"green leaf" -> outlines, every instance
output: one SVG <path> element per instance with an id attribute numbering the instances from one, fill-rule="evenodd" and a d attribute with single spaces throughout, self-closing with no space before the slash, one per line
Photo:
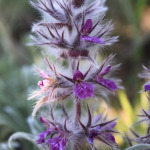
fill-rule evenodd
<path id="1" fill-rule="evenodd" d="M 14 130 L 14 131 L 18 131 L 20 128 L 16 126 L 16 123 L 14 123 L 13 119 L 9 116 L 6 114 L 2 112 L 0 112 L 0 125 L 4 125 Z"/>
<path id="2" fill-rule="evenodd" d="M 24 119 L 24 118 L 21 113 L 18 113 L 20 112 L 16 109 L 11 108 L 13 107 L 7 106 L 4 108 L 5 112 L 7 112 L 9 115 L 10 116 L 13 118 L 14 122 L 16 122 L 16 124 L 22 128 L 22 130 L 26 131 L 25 132 L 29 131 L 29 129 L 25 120 Z"/>
<path id="3" fill-rule="evenodd" d="M 148 0 L 137 0 L 136 4 L 135 2 L 136 6 L 135 10 L 136 14 L 135 12 L 136 16 L 138 22 L 136 22 L 140 24 L 141 15 L 143 11 L 145 6 L 146 6 Z"/>
<path id="4" fill-rule="evenodd" d="M 134 114 L 134 112 L 129 100 L 127 96 L 123 90 L 119 90 L 118 94 L 120 103 L 123 109 L 126 113 L 128 117 L 127 120 L 130 125 L 132 125 L 135 119 Z"/>
<path id="5" fill-rule="evenodd" d="M 126 149 L 127 150 L 139 150 L 146 149 L 150 149 L 150 144 L 140 144 L 136 145 Z"/>

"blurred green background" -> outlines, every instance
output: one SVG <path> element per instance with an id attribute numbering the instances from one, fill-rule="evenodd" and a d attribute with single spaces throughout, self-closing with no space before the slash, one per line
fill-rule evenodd
<path id="1" fill-rule="evenodd" d="M 41 52 L 34 47 L 25 46 L 30 40 L 30 34 L 31 26 L 33 22 L 40 19 L 40 16 L 38 12 L 30 6 L 28 0 L 0 0 L 0 150 L 7 150 L 7 140 L 11 134 L 19 131 L 30 133 L 36 135 L 43 129 L 37 120 L 32 121 L 30 117 L 33 105 L 31 101 L 27 101 L 29 91 L 37 84 L 37 80 L 33 75 L 32 64 L 38 64 L 41 59 Z M 138 78 L 137 74 L 142 71 L 142 64 L 148 67 L 150 58 L 150 0 L 107 0 L 106 4 L 109 8 L 106 18 L 113 20 L 114 26 L 114 35 L 119 35 L 119 42 L 104 51 L 105 56 L 112 53 L 117 53 L 116 60 L 122 64 L 122 65 L 118 75 L 123 81 L 122 85 L 126 88 L 124 91 L 118 91 L 118 95 L 110 97 L 112 106 L 110 109 L 111 114 L 110 118 L 120 116 L 117 129 L 121 132 L 123 137 L 124 131 L 130 136 L 128 128 L 137 120 L 136 115 L 141 107 L 147 109 L 148 107 L 148 102 L 146 99 L 146 93 L 139 94 L 139 92 L 142 88 L 144 81 Z M 17 150 L 37 149 L 31 144 L 23 140 L 19 140 L 14 144 Z M 116 137 L 119 144 L 122 148 L 126 148 L 128 146 L 125 140 L 120 135 Z M 141 126 L 137 128 L 141 135 L 145 133 L 145 126 Z"/>

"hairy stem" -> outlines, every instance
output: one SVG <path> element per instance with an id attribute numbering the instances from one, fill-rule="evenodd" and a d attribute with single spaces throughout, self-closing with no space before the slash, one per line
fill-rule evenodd
<path id="1" fill-rule="evenodd" d="M 77 98 L 76 101 L 76 119 L 77 117 L 80 121 L 81 113 L 81 103 L 80 99 Z"/>

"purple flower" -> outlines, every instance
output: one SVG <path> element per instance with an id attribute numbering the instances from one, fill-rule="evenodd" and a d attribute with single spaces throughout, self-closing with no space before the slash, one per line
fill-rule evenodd
<path id="1" fill-rule="evenodd" d="M 117 122 L 112 122 L 102 127 L 102 130 L 112 130 L 117 124 Z"/>
<path id="2" fill-rule="evenodd" d="M 115 140 L 114 136 L 110 133 L 106 132 L 109 131 L 110 131 L 116 126 L 117 122 L 112 122 L 103 127 L 102 128 L 103 131 L 106 131 L 103 135 L 106 139 L 113 143 L 116 143 Z"/>
<path id="3" fill-rule="evenodd" d="M 104 133 L 103 136 L 109 141 L 113 143 L 116 143 L 114 136 L 110 133 Z"/>
<path id="4" fill-rule="evenodd" d="M 113 143 L 116 143 L 115 140 L 114 136 L 110 133 L 109 132 L 115 127 L 117 123 L 116 122 L 112 122 L 102 127 L 100 126 L 98 126 L 94 129 L 90 130 L 89 141 L 90 144 L 93 144 L 94 137 L 95 138 L 98 136 L 102 135 L 104 138 Z"/>
<path id="5" fill-rule="evenodd" d="M 99 126 L 97 127 L 95 128 L 97 129 L 92 129 L 90 132 L 89 139 L 89 143 L 92 144 L 93 144 L 93 141 L 96 136 L 101 135 L 101 130 L 100 132 L 101 127 Z"/>
<path id="6" fill-rule="evenodd" d="M 41 116 L 40 115 L 39 119 L 41 122 L 47 125 L 48 125 L 48 121 L 46 120 Z"/>
<path id="7" fill-rule="evenodd" d="M 90 37 L 89 34 L 90 34 L 90 30 L 91 30 L 93 25 L 92 24 L 92 20 L 91 19 L 87 19 L 86 22 L 82 28 L 81 33 L 82 33 L 81 37 L 81 41 L 85 40 L 86 41 L 93 43 L 97 43 L 102 44 L 103 42 L 101 38 L 94 37 Z"/>
<path id="8" fill-rule="evenodd" d="M 49 146 L 50 145 L 51 150 L 65 150 L 66 146 L 67 137 L 68 135 L 70 136 L 69 132 L 66 127 L 66 122 L 64 125 L 65 130 L 61 129 L 58 128 L 60 127 L 56 127 L 55 123 L 43 118 L 44 117 L 39 116 L 41 117 L 39 118 L 41 122 L 45 124 L 47 127 L 48 125 L 48 129 L 44 132 L 41 133 L 37 136 L 39 137 L 38 144 L 40 144 L 44 143 Z M 45 143 L 45 138 L 49 135 L 50 138 L 46 140 L 46 141 Z M 53 138 L 51 137 L 54 136 L 55 134 L 58 135 Z"/>
<path id="9" fill-rule="evenodd" d="M 82 80 L 83 78 L 83 74 L 78 70 L 76 70 L 73 77 L 73 80 L 77 81 L 75 82 L 74 93 L 75 94 L 80 98 L 82 99 L 86 99 L 88 97 L 92 97 L 94 94 L 94 87 L 95 89 L 94 85 L 90 84 L 87 83 Z"/>
<path id="10" fill-rule="evenodd" d="M 51 129 L 49 128 L 44 132 L 41 133 L 37 136 L 39 137 L 38 144 L 44 143 L 45 141 L 46 136 L 50 134 L 51 133 Z M 41 122 L 47 125 L 48 125 L 47 119 L 46 121 L 41 115 L 39 118 Z"/>
<path id="11" fill-rule="evenodd" d="M 46 143 L 51 144 L 51 150 L 65 150 L 66 146 L 66 139 L 63 133 L 61 132 L 63 131 L 61 131 L 57 128 L 54 129 L 56 130 L 60 133 L 57 137 L 50 139 L 47 140 Z"/>
<path id="12" fill-rule="evenodd" d="M 106 87 L 112 90 L 117 90 L 118 88 L 115 83 L 114 81 L 108 80 L 103 78 L 104 74 L 105 75 L 110 71 L 111 67 L 110 64 L 108 67 L 101 71 L 101 72 L 97 77 L 97 82 L 100 83 Z"/>
<path id="13" fill-rule="evenodd" d="M 38 144 L 44 143 L 45 141 L 46 136 L 50 134 L 51 133 L 51 129 L 49 128 L 44 132 L 41 133 L 37 136 L 39 137 Z"/>
<path id="14" fill-rule="evenodd" d="M 38 84 L 42 90 L 44 87 L 47 87 L 53 83 L 53 79 L 46 74 L 47 73 L 41 72 L 40 71 L 41 76 L 45 79 L 47 80 L 39 81 Z"/>
<path id="15" fill-rule="evenodd" d="M 145 92 L 150 90 L 150 84 L 144 86 L 145 90 Z"/>

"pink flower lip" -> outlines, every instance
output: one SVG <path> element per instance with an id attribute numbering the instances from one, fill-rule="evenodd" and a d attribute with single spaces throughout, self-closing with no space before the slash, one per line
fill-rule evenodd
<path id="1" fill-rule="evenodd" d="M 42 80 L 44 81 L 39 81 L 38 84 L 42 90 L 43 86 L 44 87 L 48 86 L 52 83 L 48 80 Z"/>

